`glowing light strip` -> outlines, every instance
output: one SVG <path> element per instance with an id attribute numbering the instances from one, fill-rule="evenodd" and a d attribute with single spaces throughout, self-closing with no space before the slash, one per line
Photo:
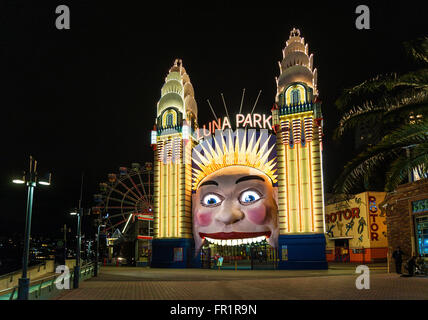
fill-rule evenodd
<path id="1" fill-rule="evenodd" d="M 175 183 L 176 195 L 176 236 L 179 237 L 179 229 L 180 213 L 179 206 L 180 192 L 181 194 L 179 182 L 180 165 L 178 164 L 176 164 L 175 175 L 176 173 L 176 185 Z"/>
<path id="2" fill-rule="evenodd" d="M 162 183 L 162 163 L 160 163 L 158 164 L 159 168 L 158 185 L 158 214 L 157 218 L 158 228 L 157 234 L 158 236 L 162 236 L 162 228 L 161 230 L 162 222 L 162 192 L 161 187 Z"/>
<path id="3" fill-rule="evenodd" d="M 171 209 L 170 200 L 170 189 L 171 185 L 169 180 L 170 174 L 170 168 L 171 164 L 170 161 L 167 165 L 167 222 L 167 230 L 166 228 L 167 233 L 166 236 L 169 236 L 170 234 L 170 218 L 171 212 L 170 207 Z"/>
<path id="4" fill-rule="evenodd" d="M 145 236 L 139 235 L 138 234 L 137 239 L 144 240 L 151 240 L 154 238 L 151 236 Z"/>
<path id="5" fill-rule="evenodd" d="M 322 204 L 322 210 L 323 220 L 322 218 L 323 224 L 323 232 L 324 234 L 326 229 L 325 224 L 325 212 L 324 193 L 324 189 L 323 172 L 323 168 L 322 149 L 322 144 L 320 147 L 320 162 L 321 180 L 321 188 L 322 194 L 321 192 Z M 322 143 L 321 141 L 320 145 Z"/>
<path id="6" fill-rule="evenodd" d="M 298 185 L 297 170 L 296 155 L 296 151 L 295 153 L 296 148 L 291 148 L 290 146 L 289 151 L 289 161 L 293 163 L 293 166 L 290 167 L 290 179 L 289 183 L 290 187 L 290 192 L 291 196 L 289 202 L 294 204 L 294 207 L 289 212 L 293 211 L 292 219 L 291 232 L 298 232 L 299 218 L 298 220 L 299 208 L 299 204 Z M 291 189 L 291 185 L 293 185 L 292 187 Z"/>
<path id="7" fill-rule="evenodd" d="M 302 206 L 301 201 L 302 201 L 301 197 L 300 182 L 300 159 L 299 155 L 300 151 L 300 144 L 296 144 L 296 152 L 297 162 L 296 160 L 297 166 L 297 174 L 298 198 L 298 206 L 299 226 L 299 231 L 302 232 Z"/>
<path id="8" fill-rule="evenodd" d="M 286 176 L 286 187 L 285 185 L 287 198 L 286 200 L 287 208 L 287 224 L 288 232 L 290 232 L 290 217 L 289 198 L 289 178 L 288 159 L 288 151 L 289 147 L 287 145 L 285 146 L 284 147 L 285 158 Z"/>
<path id="9" fill-rule="evenodd" d="M 122 234 L 124 234 L 127 227 L 130 221 L 133 216 L 133 214 L 130 214 L 128 219 L 125 225 L 125 226 L 122 231 Z"/>
<path id="10" fill-rule="evenodd" d="M 309 173 L 309 178 L 310 184 L 309 182 L 310 188 L 310 203 L 311 207 L 310 210 L 312 221 L 312 232 L 316 231 L 315 230 L 314 214 L 313 197 L 313 191 L 312 172 L 312 146 L 311 148 L 312 142 L 310 141 L 308 141 L 309 159 L 308 163 Z"/>
<path id="11" fill-rule="evenodd" d="M 153 218 L 139 217 L 137 217 L 137 220 L 152 221 L 155 219 Z"/>

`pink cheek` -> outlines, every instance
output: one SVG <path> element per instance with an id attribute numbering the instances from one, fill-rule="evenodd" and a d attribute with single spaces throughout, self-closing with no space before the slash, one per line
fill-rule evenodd
<path id="1" fill-rule="evenodd" d="M 212 220 L 212 215 L 211 213 L 197 212 L 196 215 L 198 224 L 201 226 L 207 226 L 211 224 Z"/>
<path id="2" fill-rule="evenodd" d="M 254 223 L 259 225 L 264 224 L 264 223 L 266 216 L 266 207 L 263 205 L 259 205 L 259 206 L 252 208 L 247 209 L 246 212 L 247 217 Z"/>

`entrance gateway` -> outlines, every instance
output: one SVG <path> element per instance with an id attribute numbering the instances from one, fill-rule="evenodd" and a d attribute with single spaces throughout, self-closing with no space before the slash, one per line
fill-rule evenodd
<path id="1" fill-rule="evenodd" d="M 323 124 L 317 86 L 317 70 L 313 68 L 313 56 L 308 54 L 308 48 L 298 29 L 293 29 L 284 49 L 277 84 L 277 92 L 271 114 L 250 117 L 232 115 L 229 119 L 237 119 L 235 128 L 223 124 L 229 117 L 223 119 L 222 128 L 208 134 L 201 134 L 197 118 L 198 111 L 193 86 L 181 60 L 177 59 L 171 67 L 161 90 L 161 97 L 157 105 L 157 118 L 151 135 L 154 152 L 154 211 L 151 267 L 198 267 L 213 264 L 213 258 L 222 261 L 223 268 L 230 267 L 254 268 L 265 263 L 264 268 L 295 269 L 326 269 L 322 152 L 322 130 Z M 267 128 L 261 128 L 259 119 L 266 119 Z"/>
<path id="2" fill-rule="evenodd" d="M 277 269 L 279 260 L 278 254 L 278 250 L 269 245 L 266 241 L 262 241 L 252 244 L 243 244 L 232 246 L 224 246 L 208 243 L 203 245 L 201 253 L 201 264 L 202 268 L 211 269 L 220 269 L 224 270 L 231 269 L 241 270 L 272 269 Z"/>

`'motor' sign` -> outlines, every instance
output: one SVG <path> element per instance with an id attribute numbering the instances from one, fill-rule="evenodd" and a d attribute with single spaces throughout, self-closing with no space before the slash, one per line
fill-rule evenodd
<path id="1" fill-rule="evenodd" d="M 326 222 L 329 223 L 334 223 L 337 221 L 342 221 L 342 219 L 347 220 L 360 217 L 360 210 L 357 206 L 356 208 L 348 209 L 342 211 L 334 212 L 330 214 L 326 214 Z"/>

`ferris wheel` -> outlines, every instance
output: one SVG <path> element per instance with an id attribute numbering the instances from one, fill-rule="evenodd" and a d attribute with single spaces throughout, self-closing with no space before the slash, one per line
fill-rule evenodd
<path id="1" fill-rule="evenodd" d="M 130 168 L 126 167 L 119 167 L 119 173 L 112 173 L 108 174 L 108 181 L 99 183 L 100 193 L 94 195 L 94 200 L 96 204 L 92 209 L 92 213 L 100 215 L 100 220 L 105 226 L 105 231 L 107 238 L 116 239 L 126 234 L 133 222 L 140 220 L 153 221 L 153 164 L 147 161 L 143 167 L 138 163 L 132 163 Z M 151 239 L 151 231 L 149 226 L 149 230 L 145 230 L 144 235 L 139 236 L 147 239 Z"/>

